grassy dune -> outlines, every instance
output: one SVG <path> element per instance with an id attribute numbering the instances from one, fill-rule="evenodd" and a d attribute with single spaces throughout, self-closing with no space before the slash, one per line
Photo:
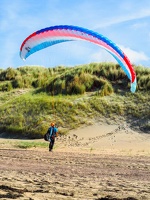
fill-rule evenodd
<path id="1" fill-rule="evenodd" d="M 140 131 L 150 133 L 150 69 L 139 66 L 134 67 L 136 71 L 138 85 L 136 93 L 132 94 L 130 91 L 130 83 L 120 66 L 112 63 L 91 63 L 91 64 L 69 68 L 65 67 L 47 68 L 32 66 L 34 67 L 22 67 L 15 69 L 9 68 L 5 70 L 0 70 L 0 130 L 1 136 L 21 137 L 30 138 L 42 138 L 51 121 L 55 121 L 59 128 L 61 134 L 66 134 L 70 129 L 74 129 L 80 126 L 92 124 L 96 121 L 106 121 L 110 123 L 119 123 L 125 119 L 134 128 Z"/>

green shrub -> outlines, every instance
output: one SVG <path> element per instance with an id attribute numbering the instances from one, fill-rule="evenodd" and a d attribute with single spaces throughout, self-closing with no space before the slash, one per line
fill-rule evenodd
<path id="1" fill-rule="evenodd" d="M 12 81 L 12 84 L 13 88 L 23 88 L 24 86 L 23 80 L 22 77 L 16 77 L 15 80 Z"/>
<path id="2" fill-rule="evenodd" d="M 110 83 L 106 83 L 101 87 L 100 96 L 106 96 L 112 94 L 114 91 L 112 85 Z"/>
<path id="3" fill-rule="evenodd" d="M 18 73 L 19 72 L 15 69 L 11 68 L 7 68 L 6 70 L 0 72 L 0 81 L 11 80 L 13 80 L 16 76 Z"/>
<path id="4" fill-rule="evenodd" d="M 69 86 L 67 88 L 67 93 L 70 94 L 84 94 L 85 90 L 85 86 L 83 84 L 72 82 L 74 83 L 69 84 Z"/>
<path id="5" fill-rule="evenodd" d="M 4 83 L 0 85 L 0 91 L 7 91 L 7 92 L 12 90 L 13 89 L 12 84 L 10 81 L 8 82 L 4 82 Z"/>

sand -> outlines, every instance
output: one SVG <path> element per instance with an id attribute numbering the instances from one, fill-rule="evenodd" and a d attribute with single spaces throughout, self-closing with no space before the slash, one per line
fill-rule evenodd
<path id="1" fill-rule="evenodd" d="M 48 144 L 47 142 L 47 148 L 17 149 L 13 144 L 17 140 L 5 139 L 0 139 L 0 198 L 3 199 L 32 200 L 56 200 L 71 199 L 75 200 L 79 199 L 84 200 L 116 200 L 122 199 L 125 200 L 150 200 L 150 135 L 133 131 L 126 123 L 119 125 L 113 125 L 96 123 L 96 124 L 70 131 L 69 135 L 60 137 L 58 137 L 55 144 L 55 148 L 53 152 L 48 152 Z M 39 142 L 44 140 L 35 140 Z"/>

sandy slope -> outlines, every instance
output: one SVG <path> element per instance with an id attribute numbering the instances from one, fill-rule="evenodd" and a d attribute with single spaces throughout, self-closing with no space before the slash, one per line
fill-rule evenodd
<path id="1" fill-rule="evenodd" d="M 132 130 L 131 129 L 127 124 L 116 125 L 100 124 L 99 125 L 98 123 L 93 125 L 84 127 L 76 130 L 70 131 L 70 133 L 66 140 L 68 141 L 66 146 L 74 147 L 78 147 L 78 149 L 83 150 L 86 148 L 86 150 L 89 149 L 89 151 L 93 151 L 94 153 L 98 152 L 100 153 L 104 152 L 110 154 L 114 154 L 114 153 L 127 155 L 131 154 L 136 155 L 149 155 L 150 157 L 150 136 L 149 134 L 139 133 Z"/>
<path id="2" fill-rule="evenodd" d="M 35 200 L 61 200 L 65 199 L 82 200 L 86 200 L 90 199 L 95 200 L 144 200 L 150 200 L 150 135 L 138 133 L 133 131 L 125 123 L 120 125 L 97 124 L 90 126 L 81 128 L 76 130 L 72 130 L 68 136 L 59 137 L 56 141 L 55 148 L 53 153 L 48 152 L 48 148 L 44 149 L 34 148 L 36 149 L 23 150 L 14 148 L 13 144 L 17 140 L 0 139 L 0 199 Z"/>

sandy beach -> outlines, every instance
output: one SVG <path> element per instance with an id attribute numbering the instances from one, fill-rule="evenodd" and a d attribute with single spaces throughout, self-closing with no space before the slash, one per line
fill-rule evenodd
<path id="1" fill-rule="evenodd" d="M 58 137 L 55 144 L 55 148 L 53 152 L 48 152 L 48 143 L 46 148 L 19 149 L 13 146 L 16 140 L 0 138 L 0 198 L 3 199 L 34 200 L 54 200 L 71 199 L 75 200 L 80 199 L 86 200 L 90 199 L 95 200 L 150 200 L 150 135 L 134 131 L 125 123 L 118 125 L 112 125 L 101 123 L 97 123 L 95 124 L 70 131 L 69 135 Z M 44 140 L 35 140 L 39 142 Z"/>

